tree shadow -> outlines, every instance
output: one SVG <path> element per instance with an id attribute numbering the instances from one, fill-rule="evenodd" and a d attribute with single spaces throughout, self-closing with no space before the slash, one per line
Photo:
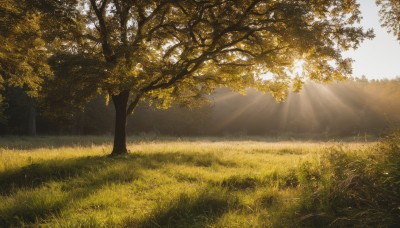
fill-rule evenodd
<path id="1" fill-rule="evenodd" d="M 62 161 L 49 161 L 30 165 L 21 169 L 0 173 L 0 184 L 1 194 L 7 195 L 14 203 L 8 203 L 6 207 L 1 207 L 0 223 L 0 227 L 4 227 L 25 226 L 57 214 L 69 205 L 87 197 L 109 184 L 118 183 L 130 182 L 140 177 L 140 170 L 133 167 L 127 172 L 125 168 L 121 166 L 126 158 L 87 157 L 78 159 L 70 159 Z"/>
<path id="2" fill-rule="evenodd" d="M 219 158 L 213 153 L 202 153 L 180 152 L 172 152 L 168 153 L 162 153 L 140 154 L 136 155 L 147 162 L 141 164 L 146 165 L 150 167 L 154 165 L 157 167 L 161 165 L 170 163 L 178 165 L 190 165 L 200 167 L 210 167 L 214 165 L 218 165 L 228 167 L 233 167 L 238 166 L 236 162 L 229 160 L 224 160 Z"/>
<path id="3" fill-rule="evenodd" d="M 59 181 L 70 180 L 77 177 L 99 171 L 108 167 L 117 165 L 123 163 L 126 158 L 111 158 L 98 156 L 100 157 L 88 157 L 59 160 L 51 160 L 33 164 L 20 168 L 5 171 L 0 173 L 0 194 L 4 195 L 11 194 L 19 189 L 31 189 L 52 181 Z"/>
<path id="4" fill-rule="evenodd" d="M 77 186 L 73 184 L 71 185 L 63 185 L 61 190 L 62 194 L 58 191 L 56 196 L 51 195 L 47 196 L 42 196 L 54 193 L 54 191 L 47 192 L 47 187 L 43 189 L 33 189 L 33 191 L 23 192 L 21 194 L 17 193 L 14 197 L 17 198 L 16 204 L 13 204 L 2 208 L 0 219 L 0 227 L 8 227 L 29 226 L 42 220 L 58 214 L 69 205 L 77 202 L 88 197 L 102 188 L 106 185 L 120 181 L 101 177 L 90 181 L 82 182 Z M 132 176 L 129 178 L 138 178 Z"/>
<path id="5" fill-rule="evenodd" d="M 176 153 L 129 154 L 123 156 L 111 157 L 103 156 L 74 158 L 62 160 L 50 160 L 33 164 L 20 168 L 3 172 L 0 173 L 0 195 L 9 198 L 21 199 L 20 201 L 4 209 L 0 218 L 0 226 L 11 226 L 21 224 L 30 224 L 34 223 L 39 219 L 43 219 L 56 214 L 71 203 L 85 198 L 109 184 L 128 183 L 140 178 L 142 171 L 161 168 L 169 164 L 184 165 L 200 167 L 208 167 L 215 164 L 218 165 L 233 166 L 237 163 L 222 160 L 211 154 L 185 153 L 176 152 Z M 204 208 L 219 212 L 226 205 L 220 199 L 209 196 L 198 199 L 201 201 L 189 202 L 182 198 L 178 201 L 183 205 L 179 205 L 172 209 L 167 213 L 171 213 L 187 203 L 191 203 L 188 209 L 193 215 L 198 208 L 201 212 Z M 53 199 L 50 195 L 48 199 L 52 202 L 48 204 L 45 197 L 40 194 L 48 194 L 45 189 L 55 184 L 61 188 L 62 197 Z M 35 204 L 42 201 L 46 203 L 37 207 L 28 204 Z M 160 223 L 172 214 L 165 214 Z"/>
<path id="6" fill-rule="evenodd" d="M 230 167 L 236 166 L 236 162 L 222 160 L 216 157 L 216 155 L 207 153 L 204 154 L 175 152 L 173 153 L 130 154 L 116 157 L 102 156 L 75 158 L 60 160 L 50 160 L 32 164 L 24 167 L 5 171 L 0 173 L 0 195 L 8 195 L 13 193 L 20 189 L 30 189 L 39 187 L 49 182 L 56 181 L 69 181 L 79 177 L 88 178 L 95 182 L 97 175 L 103 175 L 96 181 L 123 182 L 133 180 L 135 177 L 134 173 L 147 169 L 156 169 L 167 164 L 188 165 L 202 167 L 209 167 L 213 165 L 218 165 Z M 118 167 L 128 166 L 131 171 L 130 175 L 126 174 L 118 173 Z M 125 169 L 121 171 L 129 170 Z"/>
<path id="7" fill-rule="evenodd" d="M 207 227 L 216 222 L 216 220 L 222 216 L 232 208 L 238 207 L 239 203 L 239 199 L 230 194 L 208 186 L 198 193 L 193 195 L 183 194 L 180 195 L 167 206 L 159 206 L 146 218 L 142 220 L 138 220 L 127 218 L 124 222 L 123 226 L 126 227 L 199 227 Z"/>

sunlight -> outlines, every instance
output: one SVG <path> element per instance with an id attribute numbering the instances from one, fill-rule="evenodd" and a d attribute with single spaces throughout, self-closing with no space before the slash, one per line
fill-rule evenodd
<path id="1" fill-rule="evenodd" d="M 304 89 L 304 93 L 301 94 L 301 99 L 299 103 L 303 114 L 307 116 L 311 128 L 324 128 L 326 132 L 330 131 L 329 127 L 330 123 L 326 121 L 326 118 L 331 120 L 336 119 L 341 117 L 339 116 L 346 116 L 346 119 L 357 119 L 357 115 L 356 110 L 352 107 L 335 93 L 332 90 L 331 86 L 308 82 Z M 338 119 L 338 123 L 340 122 Z"/>
<path id="2" fill-rule="evenodd" d="M 279 108 L 275 110 L 276 114 L 280 116 L 279 121 L 279 128 L 291 131 L 296 130 L 312 132 L 319 129 L 326 129 L 324 130 L 329 133 L 331 124 L 328 120 L 332 120 L 346 116 L 346 118 L 342 121 L 348 121 L 349 119 L 356 120 L 359 112 L 353 107 L 342 97 L 332 90 L 333 86 L 319 84 L 312 82 L 307 82 L 304 86 L 303 90 L 299 93 L 290 93 L 284 103 L 280 104 Z M 343 120 L 335 120 L 339 123 Z"/>
<path id="3" fill-rule="evenodd" d="M 346 112 L 348 116 L 349 115 L 355 115 L 355 113 L 354 108 L 351 107 L 347 104 L 333 92 L 332 91 L 327 85 L 321 85 L 314 83 L 310 83 L 310 87 L 311 87 L 310 91 L 317 91 L 317 93 L 321 94 L 321 97 L 325 99 L 323 100 L 318 99 L 319 101 L 319 106 L 323 107 L 325 106 L 326 108 L 327 104 L 333 104 L 334 107 L 336 112 Z M 324 110 L 327 114 L 328 114 L 328 110 Z M 334 115 L 334 112 L 329 114 Z"/>
<path id="4" fill-rule="evenodd" d="M 293 62 L 293 66 L 287 68 L 286 72 L 288 76 L 289 76 L 292 78 L 298 77 L 302 77 L 304 72 L 304 68 L 305 60 L 301 59 L 300 60 L 296 60 Z M 268 81 L 273 81 L 277 76 L 277 75 L 271 72 L 267 72 L 259 75 L 259 77 L 261 80 Z"/>
<path id="5" fill-rule="evenodd" d="M 225 92 L 225 90 L 221 90 L 223 89 L 219 90 L 215 93 L 215 96 L 212 96 L 211 99 L 212 99 L 214 103 L 223 102 L 237 97 L 241 95 L 240 94 L 233 92 Z"/>
<path id="6" fill-rule="evenodd" d="M 339 123 L 343 123 L 351 119 L 352 123 L 357 120 L 359 113 L 347 100 L 345 95 L 336 93 L 334 85 L 324 85 L 311 82 L 307 82 L 300 93 L 295 93 L 291 92 L 283 103 L 278 103 L 270 97 L 266 97 L 263 93 L 250 90 L 248 90 L 248 98 L 244 97 L 237 93 L 219 90 L 213 98 L 216 110 L 215 113 L 223 113 L 223 117 L 218 115 L 213 117 L 220 121 L 212 126 L 215 133 L 236 125 L 247 124 L 242 121 L 253 121 L 259 118 L 277 118 L 276 122 L 278 129 L 297 132 L 314 132 L 322 129 L 324 132 L 328 133 L 333 130 L 331 121 L 335 120 Z M 296 64 L 300 67 L 297 72 L 301 72 L 302 62 Z M 231 101 L 237 104 L 234 106 L 230 106 Z M 264 117 L 259 117 L 262 112 Z M 261 112 L 259 107 L 263 107 Z M 269 124 L 264 126 L 271 127 Z"/>
<path id="7" fill-rule="evenodd" d="M 225 120 L 216 125 L 214 129 L 217 132 L 236 120 L 241 116 L 245 114 L 245 112 L 251 110 L 252 107 L 262 101 L 263 95 L 262 93 L 258 92 L 258 93 L 254 99 L 250 102 L 240 108 L 234 110 L 230 115 L 225 118 Z"/>
<path id="8" fill-rule="evenodd" d="M 293 69 L 290 71 L 289 75 L 293 76 L 291 77 L 302 76 L 304 72 L 304 66 L 305 60 L 299 59 L 301 60 L 295 60 L 293 65 Z"/>
<path id="9" fill-rule="evenodd" d="M 275 77 L 275 75 L 273 73 L 269 72 L 265 73 L 264 73 L 260 75 L 260 78 L 265 81 L 270 81 L 274 79 Z"/>

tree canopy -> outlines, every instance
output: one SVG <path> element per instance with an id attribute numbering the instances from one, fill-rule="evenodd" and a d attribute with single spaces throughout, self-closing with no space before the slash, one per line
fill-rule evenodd
<path id="1" fill-rule="evenodd" d="M 390 33 L 393 33 L 397 38 L 400 42 L 400 1 L 396 0 L 376 0 L 377 5 L 381 8 L 379 12 L 381 19 L 382 26 L 386 27 Z"/>
<path id="2" fill-rule="evenodd" d="M 355 1 L 264 1 L 260 0 L 228 1 L 146 1 L 93 0 L 76 2 L 73 21 L 80 30 L 78 34 L 79 40 L 61 42 L 65 47 L 55 57 L 55 68 L 69 74 L 73 73 L 82 80 L 95 81 L 94 89 L 107 95 L 115 95 L 128 90 L 134 96 L 128 112 L 131 112 L 138 99 L 145 98 L 160 101 L 162 106 L 168 106 L 171 102 L 171 98 L 189 99 L 209 92 L 216 87 L 226 86 L 239 90 L 249 87 L 272 93 L 277 99 L 283 99 L 289 87 L 298 88 L 305 77 L 321 81 L 328 81 L 345 78 L 351 71 L 350 59 L 342 59 L 341 51 L 357 47 L 364 38 L 373 36 L 370 31 L 366 32 L 352 25 L 360 19 L 358 7 Z M 293 74 L 294 69 L 299 61 L 304 62 L 302 74 Z"/>
<path id="3" fill-rule="evenodd" d="M 34 101 L 43 94 L 43 84 L 45 80 L 52 77 L 52 72 L 48 63 L 48 58 L 53 53 L 49 44 L 54 37 L 54 33 L 49 28 L 58 20 L 54 20 L 53 13 L 55 8 L 43 1 L 35 0 L 28 1 L 10 0 L 3 0 L 0 5 L 0 40 L 2 44 L 0 47 L 0 121 L 6 121 L 4 114 L 4 109 L 7 104 L 2 96 L 7 88 L 18 88 L 22 89 L 31 101 L 32 106 Z"/>
<path id="4" fill-rule="evenodd" d="M 38 96 L 44 78 L 51 75 L 50 68 L 47 63 L 48 52 L 43 37 L 43 32 L 41 28 L 41 22 L 42 16 L 40 12 L 32 8 L 28 1 L 5 0 L 0 6 L 0 14 L 2 15 L 0 19 L 0 39 L 2 43 L 0 47 L 0 89 L 4 89 L 4 86 L 11 86 L 24 88 L 27 92 L 29 96 L 33 97 Z"/>

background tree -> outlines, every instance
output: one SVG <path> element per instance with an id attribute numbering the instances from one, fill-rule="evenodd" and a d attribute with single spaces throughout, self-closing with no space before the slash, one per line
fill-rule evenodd
<path id="1" fill-rule="evenodd" d="M 143 102 L 135 109 L 135 115 L 128 117 L 126 132 L 146 138 L 158 137 L 160 135 L 178 136 L 248 136 L 253 135 L 286 139 L 291 137 L 299 139 L 329 139 L 334 138 L 339 139 L 344 137 L 348 139 L 359 136 L 364 140 L 366 135 L 379 137 L 387 131 L 388 125 L 397 125 L 400 121 L 400 100 L 400 79 L 369 81 L 363 78 L 325 85 L 311 82 L 305 83 L 302 90 L 298 93 L 290 92 L 284 102 L 277 102 L 268 94 L 249 89 L 245 96 L 225 88 L 215 90 L 211 96 L 209 104 L 193 108 L 174 106 L 168 109 L 158 109 Z M 103 96 L 99 96 L 88 103 L 83 111 L 75 107 L 68 111 L 67 115 L 48 116 L 43 113 L 41 108 L 38 108 L 37 119 L 37 134 L 54 135 L 109 135 L 113 132 L 114 122 L 114 108 L 105 104 Z M 8 118 L 6 123 L 0 123 L 0 135 L 7 134 L 25 134 L 27 130 L 28 99 L 20 88 L 8 88 L 5 93 L 5 98 L 7 105 L 5 112 Z"/>
<path id="2" fill-rule="evenodd" d="M 305 78 L 324 82 L 343 79 L 351 72 L 351 60 L 342 58 L 341 51 L 357 47 L 363 39 L 372 37 L 372 31 L 365 31 L 353 25 L 361 19 L 356 0 L 327 1 L 283 0 L 200 1 L 194 0 L 123 1 L 119 0 L 72 1 L 62 5 L 64 12 L 69 15 L 74 28 L 74 39 L 61 39 L 58 45 L 58 53 L 52 57 L 52 67 L 60 82 L 53 83 L 66 87 L 71 97 L 79 97 L 75 101 L 80 104 L 84 97 L 94 97 L 96 93 L 100 93 L 112 99 L 116 112 L 114 146 L 112 154 L 126 154 L 125 129 L 127 115 L 133 112 L 139 101 L 146 100 L 160 107 L 168 107 L 176 100 L 188 104 L 219 87 L 229 87 L 238 91 L 244 91 L 248 86 L 270 93 L 279 100 L 284 99 L 288 89 L 299 90 Z M 57 94 L 65 94 L 54 88 L 50 93 L 55 100 Z M 303 74 L 296 74 L 295 69 L 302 62 Z"/>
<path id="3" fill-rule="evenodd" d="M 386 27 L 387 28 L 389 32 L 393 33 L 397 38 L 400 42 L 400 1 L 398 0 L 376 0 L 376 4 L 380 7 L 379 15 L 380 14 L 382 26 Z"/>
<path id="4" fill-rule="evenodd" d="M 0 51 L 0 90 L 4 91 L 4 87 L 19 87 L 24 89 L 29 97 L 33 98 L 38 96 L 41 89 L 41 84 L 45 78 L 51 75 L 50 68 L 47 63 L 48 53 L 43 36 L 43 32 L 40 26 L 42 18 L 42 13 L 35 9 L 29 1 L 6 0 L 1 2 L 0 7 L 0 38 L 1 42 Z M 2 104 L 3 99 L 0 93 L 0 107 Z"/>
<path id="5" fill-rule="evenodd" d="M 52 73 L 48 64 L 48 59 L 53 51 L 53 46 L 61 39 L 70 39 L 72 33 L 76 30 L 75 25 L 71 20 L 73 10 L 68 10 L 68 5 L 73 5 L 74 0 L 56 1 L 48 0 L 3 0 L 0 5 L 0 39 L 2 42 L 0 49 L 0 122 L 5 122 L 12 117 L 3 115 L 5 107 L 9 105 L 5 103 L 2 94 L 6 93 L 7 88 L 17 91 L 23 91 L 27 94 L 18 94 L 23 97 L 27 96 L 27 102 L 21 102 L 26 106 L 29 119 L 28 124 L 29 134 L 36 135 L 36 106 L 40 103 L 44 81 L 52 77 Z"/>

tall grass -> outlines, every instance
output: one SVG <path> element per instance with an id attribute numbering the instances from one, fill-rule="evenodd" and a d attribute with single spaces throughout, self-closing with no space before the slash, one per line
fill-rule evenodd
<path id="1" fill-rule="evenodd" d="M 327 152 L 321 159 L 319 163 L 315 163 L 306 162 L 301 165 L 298 171 L 299 181 L 300 186 L 299 191 L 301 201 L 298 206 L 297 212 L 299 221 L 303 226 L 368 227 L 400 227 L 400 132 L 394 130 L 378 144 L 371 148 L 371 153 L 365 154 L 354 154 L 348 153 L 340 148 L 330 148 Z"/>
<path id="2" fill-rule="evenodd" d="M 379 219 L 388 225 L 397 225 L 398 171 L 397 143 L 392 140 L 378 144 L 368 143 L 300 142 L 296 141 L 276 142 L 254 138 L 237 139 L 229 138 L 160 138 L 151 136 L 129 138 L 129 155 L 118 157 L 108 157 L 111 147 L 109 139 L 104 137 L 91 137 L 0 138 L 0 227 L 35 226 L 66 227 L 269 227 L 366 225 L 374 226 Z M 393 202 L 393 205 L 385 206 L 387 202 Z M 386 196 L 386 191 L 393 194 Z"/>

